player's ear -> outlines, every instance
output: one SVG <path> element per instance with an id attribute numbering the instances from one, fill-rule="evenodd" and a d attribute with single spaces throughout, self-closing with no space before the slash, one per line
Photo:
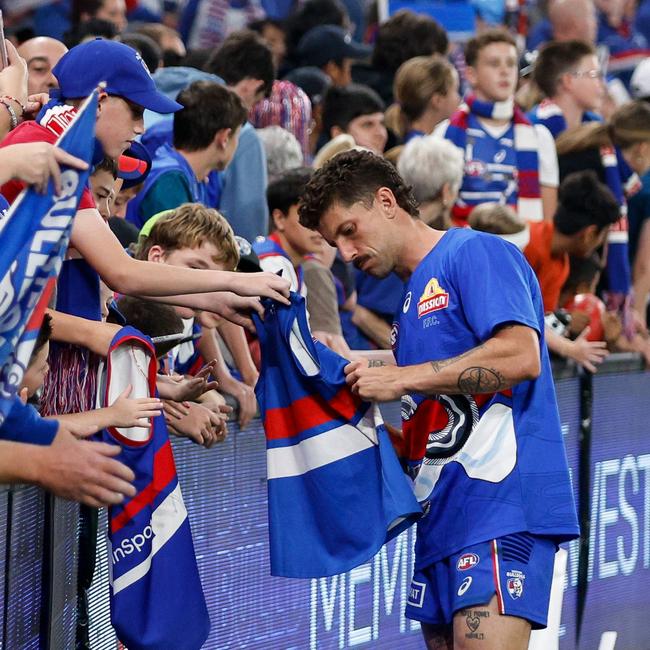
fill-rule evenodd
<path id="1" fill-rule="evenodd" d="M 276 208 L 271 212 L 271 217 L 273 220 L 275 227 L 275 229 L 281 232 L 284 230 L 284 223 L 286 219 L 286 216 L 280 209 Z"/>
<path id="2" fill-rule="evenodd" d="M 397 204 L 394 194 L 388 187 L 381 187 L 376 191 L 375 200 L 381 208 L 388 218 L 393 218 L 396 212 Z"/>

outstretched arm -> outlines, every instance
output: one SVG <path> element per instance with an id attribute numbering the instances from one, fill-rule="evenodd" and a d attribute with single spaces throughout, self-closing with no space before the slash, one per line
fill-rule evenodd
<path id="1" fill-rule="evenodd" d="M 349 364 L 345 369 L 348 385 L 364 399 L 376 401 L 390 401 L 408 393 L 434 394 L 489 393 L 508 389 L 516 384 L 539 376 L 541 369 L 538 334 L 531 327 L 515 324 L 509 324 L 502 327 L 489 339 L 480 345 L 452 358 L 414 365 L 400 367 L 394 366 L 380 366 L 361 360 Z"/>
<path id="2" fill-rule="evenodd" d="M 240 296 L 258 296 L 269 297 L 288 304 L 289 284 L 287 280 L 270 273 L 240 274 L 234 272 L 199 270 L 135 260 L 128 256 L 99 214 L 95 209 L 84 209 L 77 212 L 72 233 L 71 244 L 98 273 L 110 288 L 121 293 L 131 295 L 155 297 L 192 294 L 204 294 L 193 298 L 192 307 L 219 312 L 220 297 L 215 292 L 232 292 Z"/>

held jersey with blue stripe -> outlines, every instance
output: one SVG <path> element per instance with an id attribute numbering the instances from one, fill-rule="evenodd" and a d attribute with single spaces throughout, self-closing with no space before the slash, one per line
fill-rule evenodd
<path id="1" fill-rule="evenodd" d="M 544 340 L 543 304 L 535 275 L 518 248 L 499 237 L 465 229 L 449 230 L 415 269 L 409 281 L 393 327 L 394 352 L 399 366 L 404 366 L 446 359 L 462 354 L 488 340 L 501 325 L 520 324 L 533 328 L 538 335 L 542 370 L 538 378 L 492 394 L 425 395 L 411 394 L 403 397 L 402 412 L 406 459 L 415 478 L 416 495 L 427 513 L 418 524 L 416 567 L 421 568 L 475 543 L 522 531 L 551 537 L 559 541 L 578 536 L 578 527 L 559 419 L 550 364 Z"/>
<path id="2" fill-rule="evenodd" d="M 119 639 L 131 650 L 197 650 L 201 648 L 210 631 L 210 622 L 196 562 L 188 516 L 182 496 L 165 421 L 162 415 L 152 419 L 151 427 L 109 428 L 100 433 L 102 441 L 121 445 L 122 451 L 117 458 L 135 472 L 136 495 L 119 505 L 109 508 L 108 544 L 111 609 L 111 621 Z M 125 327 L 117 333 L 110 346 L 105 370 L 100 372 L 98 391 L 99 406 L 108 406 L 130 383 L 132 387 L 131 397 L 147 397 L 156 394 L 156 358 L 151 340 L 133 327 Z"/>
<path id="3" fill-rule="evenodd" d="M 262 352 L 262 367 L 256 391 L 266 433 L 271 574 L 290 577 L 323 577 L 348 571 L 370 559 L 384 543 L 412 524 L 422 512 L 400 466 L 376 405 L 363 402 L 346 386 L 343 369 L 349 362 L 312 339 L 307 323 L 304 299 L 292 291 L 290 307 L 266 300 L 264 322 L 254 316 Z"/>

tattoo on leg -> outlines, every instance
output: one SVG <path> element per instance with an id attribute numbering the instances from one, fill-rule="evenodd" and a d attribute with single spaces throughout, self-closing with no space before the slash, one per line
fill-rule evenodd
<path id="1" fill-rule="evenodd" d="M 368 367 L 370 368 L 377 367 L 381 367 L 387 365 L 384 361 L 375 359 L 371 359 L 369 360 L 368 361 Z"/>
<path id="2" fill-rule="evenodd" d="M 488 610 L 483 609 L 475 610 L 467 609 L 459 612 L 465 619 L 466 624 L 469 631 L 464 634 L 467 639 L 484 640 L 486 637 L 486 633 L 478 631 L 480 627 L 482 618 L 489 618 L 490 614 Z"/>
<path id="3" fill-rule="evenodd" d="M 457 384 L 461 393 L 467 394 L 486 393 L 496 392 L 502 389 L 507 385 L 502 374 L 496 370 L 482 367 L 473 367 L 465 369 L 460 375 Z"/>

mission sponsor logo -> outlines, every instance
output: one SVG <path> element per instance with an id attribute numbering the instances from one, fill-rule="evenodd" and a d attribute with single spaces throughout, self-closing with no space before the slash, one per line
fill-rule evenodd
<path id="1" fill-rule="evenodd" d="M 427 284 L 418 302 L 417 310 L 418 314 L 418 319 L 433 312 L 444 309 L 448 306 L 449 300 L 449 295 L 440 285 L 436 278 L 432 278 Z"/>

